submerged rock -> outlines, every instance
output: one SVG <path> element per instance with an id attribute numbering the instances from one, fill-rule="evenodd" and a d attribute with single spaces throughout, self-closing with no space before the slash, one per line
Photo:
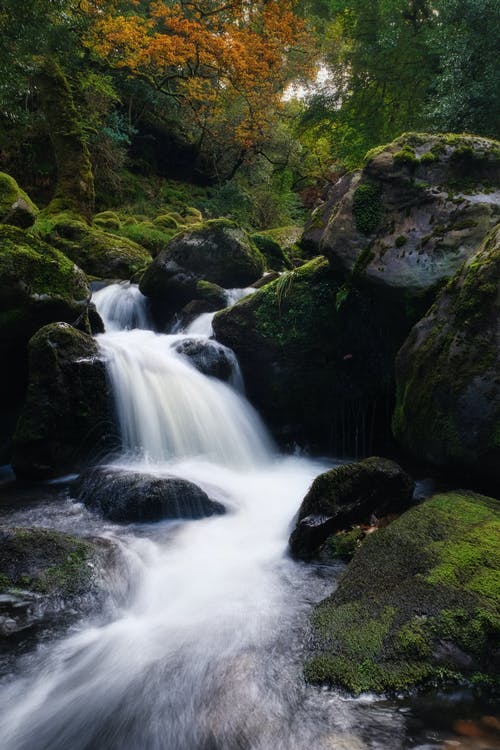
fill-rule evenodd
<path id="1" fill-rule="evenodd" d="M 491 688 L 500 665 L 500 621 L 498 616 L 500 561 L 497 542 L 500 531 L 500 502 L 464 490 L 435 496 L 408 511 L 386 528 L 376 532 L 367 538 L 344 573 L 335 592 L 316 607 L 312 617 L 313 633 L 313 653 L 304 671 L 308 681 L 342 687 L 353 693 L 409 690 L 418 685 L 457 683 L 485 684 Z"/>
<path id="2" fill-rule="evenodd" d="M 230 349 L 215 341 L 196 338 L 191 339 L 184 339 L 174 344 L 173 348 L 184 357 L 200 372 L 205 375 L 227 382 L 234 378 L 237 367 L 237 361 L 235 355 Z"/>
<path id="3" fill-rule="evenodd" d="M 195 226 L 176 235 L 152 263 L 142 278 L 140 286 L 141 292 L 151 299 L 154 307 L 161 312 L 176 312 L 191 300 L 199 298 L 208 299 L 207 295 L 200 295 L 197 286 L 201 280 L 227 288 L 246 286 L 260 277 L 264 269 L 264 258 L 244 231 L 231 221 L 219 219 Z"/>
<path id="4" fill-rule="evenodd" d="M 327 256 L 335 273 L 346 278 L 362 271 L 365 283 L 393 294 L 403 303 L 409 299 L 424 297 L 453 275 L 498 221 L 500 214 L 500 191 L 490 189 L 492 185 L 500 189 L 500 152 L 498 142 L 474 136 L 408 133 L 389 144 L 368 153 L 364 169 L 342 178 L 324 205 L 317 210 L 304 237 L 305 244 L 317 244 L 318 250 Z"/>
<path id="5" fill-rule="evenodd" d="M 314 554 L 328 537 L 338 531 L 348 529 L 357 524 L 370 524 L 373 519 L 406 510 L 412 503 L 414 482 L 398 464 L 390 460 L 377 457 L 372 457 L 356 463 L 340 466 L 318 476 L 314 481 L 300 507 L 297 524 L 290 538 L 290 546 L 292 553 L 298 556 Z"/>
<path id="6" fill-rule="evenodd" d="M 177 519 L 181 518 L 194 519 L 225 513 L 224 506 L 210 499 L 204 491 L 192 482 L 176 477 L 155 476 L 137 472 L 132 472 L 110 466 L 103 466 L 85 470 L 74 483 L 72 493 L 75 498 L 110 520 L 117 522 L 151 522 L 166 519 Z"/>
<path id="7" fill-rule="evenodd" d="M 60 619 L 63 614 L 75 615 L 76 611 L 92 606 L 108 587 L 108 573 L 116 562 L 117 552 L 109 541 L 95 538 L 83 538 L 48 529 L 20 527 L 0 529 L 0 635 L 8 636 L 37 627 L 45 621 L 54 617 Z"/>
<path id="8" fill-rule="evenodd" d="M 26 193 L 22 190 L 14 179 L 6 173 L 0 172 L 0 223 L 12 225 L 23 228 L 29 228 L 34 222 L 38 213 L 38 209 Z"/>
<path id="9" fill-rule="evenodd" d="M 17 476 L 32 478 L 47 478 L 73 471 L 107 451 L 117 443 L 113 415 L 112 398 L 106 376 L 105 367 L 93 338 L 64 323 L 55 323 L 42 328 L 31 340 L 29 346 L 29 380 L 27 396 L 14 436 L 14 446 L 12 464 Z"/>
<path id="10" fill-rule="evenodd" d="M 414 455 L 439 466 L 467 468 L 483 478 L 500 481 L 500 224 L 448 284 L 426 316 L 415 326 L 398 354 L 396 365 L 397 381 L 397 402 L 393 420 L 394 434 L 401 444 Z"/>

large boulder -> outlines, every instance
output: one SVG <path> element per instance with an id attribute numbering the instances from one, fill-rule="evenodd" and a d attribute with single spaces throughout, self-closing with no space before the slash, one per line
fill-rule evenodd
<path id="1" fill-rule="evenodd" d="M 66 256 L 70 258 L 87 273 L 96 277 L 128 280 L 138 272 L 143 270 L 151 261 L 151 254 L 144 248 L 130 239 L 106 232 L 98 227 L 88 225 L 82 218 L 70 213 L 63 213 L 49 218 L 45 240 L 62 251 Z"/>
<path id="2" fill-rule="evenodd" d="M 30 227 L 35 221 L 38 211 L 36 206 L 10 175 L 0 172 L 0 223 L 12 225 L 22 228 Z"/>
<path id="3" fill-rule="evenodd" d="M 316 607 L 312 617 L 313 635 L 311 657 L 306 665 L 305 674 L 308 681 L 342 687 L 355 694 L 367 691 L 380 693 L 410 690 L 416 686 L 456 683 L 484 683 L 489 691 L 500 667 L 500 588 L 500 559 L 498 541 L 500 530 L 500 502 L 463 490 L 435 496 L 408 511 L 387 527 L 369 535 L 342 576 L 335 592 Z"/>
<path id="4" fill-rule="evenodd" d="M 196 519 L 225 513 L 224 506 L 210 499 L 206 493 L 194 483 L 177 477 L 158 476 L 124 470 L 113 466 L 103 466 L 85 470 L 75 482 L 72 489 L 72 496 L 108 519 L 117 522 L 150 522 L 166 519 Z"/>
<path id="5" fill-rule="evenodd" d="M 318 258 L 293 271 L 289 271 L 233 306 L 216 314 L 213 323 L 216 338 L 235 352 L 241 367 L 249 398 L 263 414 L 276 436 L 287 442 L 307 443 L 339 455 L 370 455 L 376 445 L 377 452 L 384 452 L 390 431 L 388 416 L 391 410 L 393 366 L 394 357 L 409 329 L 405 320 L 394 315 L 390 305 L 376 307 L 369 295 L 336 281 L 326 259 Z"/>
<path id="6" fill-rule="evenodd" d="M 84 273 L 59 251 L 13 227 L 0 225 L 0 349 L 3 365 L 0 369 L 0 382 L 2 422 L 0 428 L 0 461 L 8 462 L 10 453 L 10 439 L 25 391 L 27 379 L 27 345 L 30 338 L 40 327 L 57 320 L 70 322 L 89 330 L 88 307 L 90 292 Z"/>
<path id="7" fill-rule="evenodd" d="M 264 258 L 245 232 L 232 221 L 218 219 L 194 226 L 176 235 L 148 268 L 141 281 L 140 286 L 141 292 L 151 299 L 154 306 L 172 311 L 177 311 L 191 300 L 197 298 L 196 289 L 197 283 L 203 279 L 225 288 L 244 287 L 260 277 L 264 269 Z"/>
<path id="8" fill-rule="evenodd" d="M 14 636 L 20 632 L 27 633 L 56 617 L 60 625 L 62 615 L 74 616 L 77 612 L 95 605 L 96 601 L 108 588 L 107 573 L 116 561 L 117 551 L 107 540 L 77 537 L 57 531 L 42 528 L 16 527 L 0 528 L 0 636 Z"/>
<path id="9" fill-rule="evenodd" d="M 426 316 L 415 326 L 398 354 L 396 365 L 397 377 L 397 402 L 393 420 L 394 434 L 401 444 L 414 455 L 439 466 L 452 466 L 463 469 L 468 468 L 483 478 L 488 477 L 498 483 L 500 474 L 500 224 L 487 238 L 476 253 L 470 257 L 444 289 Z"/>
<path id="10" fill-rule="evenodd" d="M 390 460 L 377 457 L 372 457 L 356 463 L 340 466 L 318 476 L 314 481 L 301 505 L 296 526 L 290 538 L 290 546 L 292 553 L 298 556 L 305 556 L 315 553 L 328 537 L 338 531 L 345 530 L 359 524 L 370 524 L 373 519 L 404 511 L 411 505 L 415 483 L 398 464 Z"/>
<path id="11" fill-rule="evenodd" d="M 336 274 L 346 278 L 361 267 L 367 284 L 397 296 L 401 304 L 428 295 L 451 276 L 472 253 L 500 218 L 500 143 L 470 135 L 438 135 L 410 133 L 368 154 L 364 168 L 343 178 L 332 190 L 325 204 L 317 209 L 304 236 L 304 245 L 316 245 L 319 251 L 327 256 Z"/>
<path id="12" fill-rule="evenodd" d="M 104 368 L 95 339 L 65 323 L 53 323 L 39 330 L 29 342 L 29 381 L 26 399 L 14 436 L 12 465 L 18 477 L 48 478 L 72 471 L 101 455 L 116 445 L 116 431 L 114 425 L 112 399 Z"/>

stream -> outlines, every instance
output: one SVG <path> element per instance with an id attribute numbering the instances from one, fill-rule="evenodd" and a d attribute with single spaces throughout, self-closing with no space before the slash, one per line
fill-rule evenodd
<path id="1" fill-rule="evenodd" d="M 354 699 L 335 691 L 308 686 L 303 681 L 302 670 L 309 637 L 308 620 L 312 605 L 333 591 L 342 565 L 304 564 L 287 556 L 287 542 L 298 507 L 314 477 L 339 462 L 279 453 L 258 414 L 245 398 L 242 379 L 234 354 L 225 352 L 230 372 L 227 383 L 200 373 L 182 352 L 187 339 L 210 348 L 211 314 L 205 314 L 180 331 L 167 335 L 154 332 L 145 300 L 135 286 L 117 283 L 95 292 L 94 301 L 107 329 L 96 338 L 111 382 L 122 443 L 121 453 L 108 461 L 126 470 L 189 479 L 226 507 L 226 514 L 195 520 L 119 525 L 100 519 L 72 498 L 68 481 L 38 487 L 28 502 L 3 500 L 3 525 L 48 526 L 75 534 L 105 536 L 121 548 L 124 567 L 107 603 L 97 614 L 83 616 L 69 627 L 2 661 L 0 688 L 0 749 L 7 750 L 353 750 L 426 750 L 432 748 L 479 750 L 495 746 L 457 739 L 450 729 L 454 719 L 485 714 L 459 695 L 436 695 L 398 701 L 367 695 Z M 229 290 L 228 304 L 249 291 Z"/>

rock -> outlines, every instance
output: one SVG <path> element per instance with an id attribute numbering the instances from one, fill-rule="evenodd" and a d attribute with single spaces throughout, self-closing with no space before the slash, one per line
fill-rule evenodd
<path id="1" fill-rule="evenodd" d="M 196 338 L 192 339 L 184 339 L 174 344 L 173 349 L 191 362 L 190 363 L 200 372 L 210 377 L 214 377 L 223 381 L 229 381 L 233 379 L 238 368 L 238 364 L 235 355 L 230 349 L 215 341 Z"/>
<path id="2" fill-rule="evenodd" d="M 192 482 L 176 477 L 155 476 L 137 472 L 132 472 L 110 466 L 101 466 L 84 471 L 73 485 L 72 496 L 111 521 L 120 522 L 150 522 L 166 519 L 177 519 L 182 518 L 197 519 L 225 512 L 224 506 L 210 499 L 204 491 Z"/>
<path id="3" fill-rule="evenodd" d="M 38 213 L 38 209 L 25 192 L 20 188 L 15 180 L 6 173 L 0 172 L 0 224 L 7 224 L 16 226 L 22 228 L 29 228 L 34 222 Z"/>
<path id="4" fill-rule="evenodd" d="M 83 272 L 57 250 L 16 228 L 8 226 L 0 226 L 0 350 L 4 365 L 0 370 L 0 391 L 2 395 L 1 411 L 6 419 L 8 410 L 15 410 L 12 417 L 15 423 L 16 413 L 24 396 L 27 378 L 27 344 L 32 335 L 41 327 L 51 322 L 59 320 L 74 323 L 88 330 L 88 320 L 87 309 L 90 296 L 90 290 Z"/>
<path id="5" fill-rule="evenodd" d="M 330 535 L 358 524 L 370 524 L 373 518 L 380 518 L 389 514 L 402 512 L 411 506 L 414 488 L 414 482 L 398 464 L 390 460 L 377 457 L 372 457 L 356 463 L 340 466 L 318 476 L 314 481 L 300 507 L 297 524 L 290 538 L 290 547 L 293 554 L 301 556 L 314 554 Z"/>
<path id="6" fill-rule="evenodd" d="M 460 490 L 436 496 L 411 509 L 387 527 L 369 535 L 342 576 L 335 592 L 316 607 L 312 616 L 313 636 L 311 657 L 306 665 L 305 673 L 307 681 L 341 687 L 355 694 L 368 691 L 377 693 L 406 691 L 418 686 L 456 684 L 483 684 L 490 691 L 500 664 L 500 621 L 498 617 L 500 561 L 497 542 L 500 531 L 500 503 L 493 499 Z"/>
<path id="7" fill-rule="evenodd" d="M 96 600 L 102 597 L 108 587 L 107 572 L 116 564 L 117 552 L 107 540 L 77 537 L 53 530 L 38 528 L 0 528 L 0 636 L 11 636 L 38 627 L 54 617 L 60 623 L 61 615 L 74 616 L 83 609 L 95 608 Z"/>
<path id="8" fill-rule="evenodd" d="M 273 281 L 277 280 L 280 276 L 280 273 L 276 271 L 269 271 L 264 274 L 259 280 L 253 283 L 252 288 L 259 289 Z"/>
<path id="9" fill-rule="evenodd" d="M 14 436 L 12 465 L 18 477 L 37 478 L 48 478 L 71 472 L 116 446 L 117 437 L 114 424 L 112 398 L 107 381 L 104 362 L 100 359 L 98 346 L 92 337 L 77 330 L 65 323 L 53 323 L 39 330 L 29 342 L 29 381 L 26 399 Z"/>
<path id="10" fill-rule="evenodd" d="M 234 351 L 240 364 L 249 398 L 263 415 L 276 436 L 285 442 L 304 444 L 339 455 L 359 456 L 386 450 L 390 431 L 390 414 L 392 401 L 394 357 L 409 330 L 406 320 L 395 315 L 390 305 L 376 307 L 370 296 L 336 281 L 326 259 L 319 257 L 295 270 L 288 272 L 233 306 L 216 314 L 213 324 L 216 339 Z"/>
<path id="11" fill-rule="evenodd" d="M 66 256 L 70 258 L 87 273 L 96 277 L 128 280 L 138 271 L 144 269 L 151 261 L 151 254 L 140 245 L 127 238 L 106 232 L 99 228 L 90 226 L 81 218 L 69 212 L 50 217 L 50 229 L 44 238 L 48 242 L 62 251 Z"/>
<path id="12" fill-rule="evenodd" d="M 306 245 L 316 245 L 319 251 L 327 256 L 335 273 L 344 278 L 362 271 L 365 283 L 396 295 L 402 304 L 410 298 L 418 299 L 433 292 L 440 284 L 449 279 L 472 253 L 500 218 L 500 191 L 491 190 L 491 185 L 499 187 L 500 178 L 500 154 L 498 142 L 467 135 L 438 135 L 411 133 L 402 136 L 395 141 L 368 154 L 363 170 L 344 177 L 333 189 L 325 205 L 317 209 L 303 240 Z"/>
<path id="13" fill-rule="evenodd" d="M 400 443 L 415 456 L 438 466 L 468 469 L 480 477 L 487 477 L 498 485 L 500 477 L 500 226 L 499 224 L 443 290 L 426 316 L 415 326 L 398 354 L 396 364 L 397 386 L 397 401 L 393 421 L 394 434 Z"/>
<path id="14" fill-rule="evenodd" d="M 243 287 L 260 277 L 264 269 L 264 258 L 243 230 L 234 223 L 227 220 L 217 219 L 186 230 L 175 236 L 153 262 L 142 278 L 140 286 L 141 292 L 151 299 L 154 306 L 174 312 L 196 297 L 197 283 L 203 279 L 226 288 Z"/>
<path id="15" fill-rule="evenodd" d="M 281 271 L 292 267 L 290 260 L 277 241 L 271 237 L 263 233 L 251 234 L 251 239 L 266 260 L 266 265 L 268 269 L 276 271 Z"/>

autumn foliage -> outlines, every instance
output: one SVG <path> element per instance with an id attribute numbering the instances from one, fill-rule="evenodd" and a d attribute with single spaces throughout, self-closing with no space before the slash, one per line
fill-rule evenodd
<path id="1" fill-rule="evenodd" d="M 172 98 L 196 127 L 198 141 L 214 139 L 218 141 L 224 140 L 246 152 L 265 137 L 271 126 L 273 116 L 281 105 L 283 89 L 292 78 L 309 72 L 313 61 L 305 23 L 295 15 L 291 2 L 287 0 L 220 2 L 202 0 L 198 2 L 128 2 L 121 8 L 115 4 L 93 6 L 93 21 L 85 42 L 102 61 L 116 69 L 123 69 L 136 77 L 141 77 Z"/>

